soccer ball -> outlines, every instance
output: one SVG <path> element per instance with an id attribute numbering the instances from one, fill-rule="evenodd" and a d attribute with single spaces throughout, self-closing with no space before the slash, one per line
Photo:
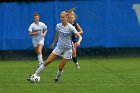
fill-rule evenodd
<path id="1" fill-rule="evenodd" d="M 40 82 L 40 76 L 38 76 L 35 74 L 33 74 L 30 79 L 31 83 L 36 83 Z"/>

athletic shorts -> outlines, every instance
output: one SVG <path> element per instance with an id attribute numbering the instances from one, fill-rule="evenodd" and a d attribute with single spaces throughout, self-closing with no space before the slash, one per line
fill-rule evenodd
<path id="1" fill-rule="evenodd" d="M 76 39 L 75 35 L 72 35 L 72 42 L 75 43 L 76 43 L 77 40 Z"/>
<path id="2" fill-rule="evenodd" d="M 40 38 L 42 37 L 38 38 L 39 37 L 35 38 L 32 38 L 32 42 L 34 47 L 36 47 L 40 44 L 44 45 L 44 37 Z"/>
<path id="3" fill-rule="evenodd" d="M 72 49 L 66 50 L 62 50 L 57 47 L 55 47 L 55 48 L 52 52 L 59 56 L 63 56 L 63 58 L 70 59 L 72 58 Z"/>

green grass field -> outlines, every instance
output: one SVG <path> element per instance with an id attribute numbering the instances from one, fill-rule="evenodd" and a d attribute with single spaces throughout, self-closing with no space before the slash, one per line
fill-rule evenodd
<path id="1" fill-rule="evenodd" d="M 26 78 L 29 74 L 33 74 L 36 69 L 37 65 L 37 61 L 0 61 L 0 93 L 139 93 L 140 91 L 140 58 L 125 58 L 127 57 L 122 58 L 116 57 L 118 58 L 96 58 L 92 57 L 94 58 L 80 58 L 79 61 L 81 68 L 77 70 L 72 62 L 73 61 L 69 61 L 65 67 L 63 75 L 60 77 L 60 81 L 57 83 L 54 82 L 54 77 L 55 77 L 58 66 L 60 60 L 59 59 L 55 61 L 39 74 L 41 76 L 41 80 L 38 84 L 34 84 L 27 81 Z"/>

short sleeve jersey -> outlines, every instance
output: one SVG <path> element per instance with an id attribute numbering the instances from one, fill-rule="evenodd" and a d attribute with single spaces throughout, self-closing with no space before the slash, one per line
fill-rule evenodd
<path id="1" fill-rule="evenodd" d="M 47 29 L 47 27 L 43 22 L 39 22 L 38 26 L 36 23 L 35 25 L 35 22 L 31 24 L 28 30 L 30 32 L 42 31 L 40 32 L 43 33 L 43 31 Z M 33 36 L 33 37 L 37 37 L 42 35 L 40 34 L 38 35 Z"/>
<path id="2" fill-rule="evenodd" d="M 61 49 L 62 50 L 72 49 L 72 34 L 75 33 L 73 34 L 77 33 L 77 31 L 74 26 L 72 26 L 69 22 L 67 26 L 63 26 L 62 23 L 60 23 L 56 25 L 56 30 L 58 33 L 58 38 L 57 47 Z"/>

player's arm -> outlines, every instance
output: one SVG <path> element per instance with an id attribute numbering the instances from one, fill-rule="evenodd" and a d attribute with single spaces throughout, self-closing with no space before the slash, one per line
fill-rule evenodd
<path id="1" fill-rule="evenodd" d="M 46 28 L 42 34 L 42 36 L 44 36 L 45 38 L 47 31 L 47 30 Z"/>
<path id="2" fill-rule="evenodd" d="M 76 45 L 79 46 L 82 40 L 82 36 L 81 36 L 78 32 L 74 34 L 78 36 L 78 42 L 76 42 Z"/>
<path id="3" fill-rule="evenodd" d="M 53 49 L 56 42 L 58 38 L 58 32 L 56 32 L 54 39 L 50 47 L 52 49 Z"/>
<path id="4" fill-rule="evenodd" d="M 82 37 L 79 33 L 75 28 L 76 27 L 71 26 L 71 28 L 74 34 L 78 36 L 78 43 L 77 41 L 76 45 L 79 46 L 82 40 Z"/>
<path id="5" fill-rule="evenodd" d="M 80 25 L 78 23 L 76 24 L 77 26 L 78 32 L 79 34 L 83 34 L 83 31 Z"/>
<path id="6" fill-rule="evenodd" d="M 47 27 L 43 22 L 43 26 L 44 32 L 43 30 L 42 36 L 44 36 L 45 37 L 47 33 Z"/>
<path id="7" fill-rule="evenodd" d="M 28 34 L 31 36 L 37 35 L 41 33 L 41 31 L 36 31 L 34 32 L 32 31 L 33 25 L 31 24 L 28 30 Z"/>
<path id="8" fill-rule="evenodd" d="M 31 36 L 37 35 L 41 33 L 41 31 L 37 31 L 35 32 L 29 31 L 28 35 L 29 34 Z"/>

